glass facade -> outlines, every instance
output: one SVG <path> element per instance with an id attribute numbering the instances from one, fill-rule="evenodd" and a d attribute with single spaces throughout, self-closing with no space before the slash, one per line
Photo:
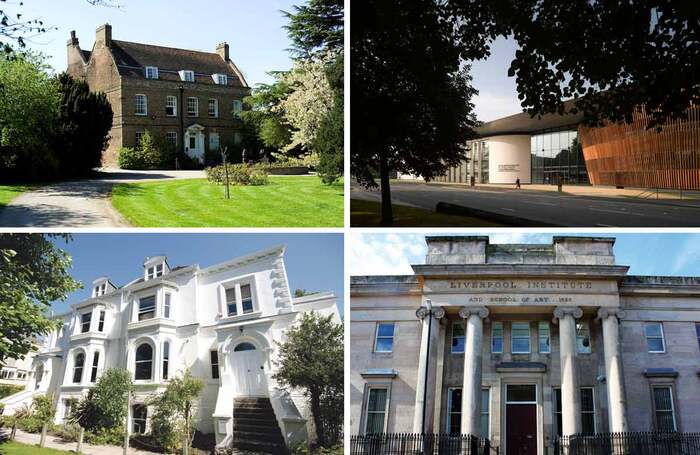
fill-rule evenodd
<path id="1" fill-rule="evenodd" d="M 588 184 L 589 181 L 582 150 L 575 130 L 561 129 L 557 130 L 546 130 L 531 136 L 531 175 L 533 183 L 557 184 L 561 176 L 562 183 Z"/>

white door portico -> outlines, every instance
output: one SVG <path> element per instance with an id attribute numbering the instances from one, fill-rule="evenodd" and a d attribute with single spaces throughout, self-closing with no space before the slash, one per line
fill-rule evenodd
<path id="1" fill-rule="evenodd" d="M 201 162 L 203 162 L 205 145 L 204 132 L 205 127 L 199 124 L 193 124 L 188 127 L 185 132 L 185 153 L 192 158 L 198 159 Z"/>

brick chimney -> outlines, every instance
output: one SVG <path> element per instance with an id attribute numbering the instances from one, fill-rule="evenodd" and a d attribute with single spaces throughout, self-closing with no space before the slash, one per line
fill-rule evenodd
<path id="1" fill-rule="evenodd" d="M 101 46 L 110 47 L 112 39 L 112 28 L 110 24 L 105 24 L 101 26 L 96 30 L 96 35 L 95 46 Z"/>
<path id="2" fill-rule="evenodd" d="M 79 41 L 77 37 L 75 31 L 71 31 L 70 38 L 67 42 L 67 55 L 68 73 L 75 77 L 82 73 L 83 63 L 83 57 L 82 52 L 79 45 Z"/>
<path id="3" fill-rule="evenodd" d="M 228 43 L 224 42 L 217 45 L 216 50 L 217 54 L 221 56 L 221 58 L 226 62 L 230 61 L 229 60 L 229 47 Z"/>

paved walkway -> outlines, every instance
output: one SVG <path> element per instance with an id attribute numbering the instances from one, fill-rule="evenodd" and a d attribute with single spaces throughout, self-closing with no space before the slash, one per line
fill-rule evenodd
<path id="1" fill-rule="evenodd" d="M 84 443 L 82 447 L 81 453 L 85 455 L 123 455 L 123 448 L 118 446 L 92 445 Z M 67 442 L 55 436 L 47 435 L 45 443 L 45 447 L 49 448 L 74 452 L 77 446 L 77 442 Z M 40 434 L 27 433 L 18 429 L 16 433 L 15 441 L 26 444 L 33 445 L 38 445 L 40 440 Z M 140 450 L 130 447 L 128 453 L 132 455 L 149 455 L 157 452 L 152 452 Z M 9 429 L 3 428 L 0 431 L 0 439 L 4 440 L 9 437 Z"/>
<path id="2" fill-rule="evenodd" d="M 0 227 L 52 227 L 73 228 L 128 227 L 129 225 L 111 205 L 110 197 L 113 186 L 120 183 L 172 179 L 204 178 L 204 171 L 132 171 L 117 169 L 103 169 L 99 178 L 94 179 L 62 182 L 47 185 L 20 195 L 0 211 Z"/>

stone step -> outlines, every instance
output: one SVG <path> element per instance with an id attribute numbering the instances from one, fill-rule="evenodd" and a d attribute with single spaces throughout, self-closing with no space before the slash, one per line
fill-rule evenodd
<path id="1" fill-rule="evenodd" d="M 235 418 L 268 418 L 275 419 L 274 411 L 270 410 L 250 409 L 234 409 L 233 414 Z"/>
<path id="2" fill-rule="evenodd" d="M 287 448 L 283 445 L 278 444 L 269 442 L 261 441 L 249 441 L 235 440 L 234 438 L 232 445 L 233 449 L 245 450 L 269 453 L 278 455 L 287 454 L 288 452 Z"/>
<path id="3" fill-rule="evenodd" d="M 258 432 L 260 431 L 238 431 L 234 430 L 233 436 L 234 440 L 250 441 L 255 442 L 261 441 L 275 443 L 279 444 L 284 445 L 284 441 L 281 434 L 277 428 L 274 432 L 268 431 Z"/>
<path id="4" fill-rule="evenodd" d="M 270 409 L 271 411 L 272 407 L 269 401 L 267 404 L 259 403 L 235 403 L 234 405 L 234 409 L 238 409 L 242 408 L 247 409 Z"/>
<path id="5" fill-rule="evenodd" d="M 234 431 L 253 431 L 260 432 L 271 431 L 277 434 L 279 431 L 277 421 L 263 420 L 257 420 L 255 421 L 235 421 L 233 426 Z"/>

